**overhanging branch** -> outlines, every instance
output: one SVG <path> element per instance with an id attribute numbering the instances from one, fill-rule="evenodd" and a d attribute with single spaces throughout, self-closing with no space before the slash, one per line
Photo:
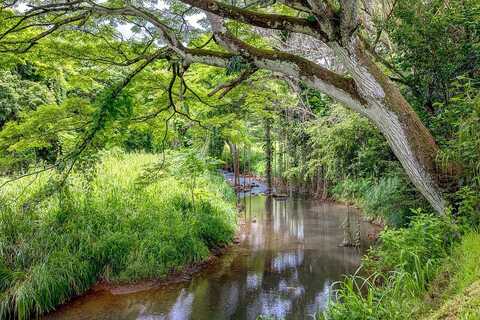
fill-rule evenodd
<path id="1" fill-rule="evenodd" d="M 321 26 L 314 20 L 284 15 L 272 14 L 267 14 L 253 11 L 240 8 L 216 1 L 212 0 L 181 0 L 182 2 L 219 16 L 224 18 L 228 18 L 254 26 L 263 28 L 279 30 L 305 34 L 312 36 L 326 42 L 329 38 L 328 34 L 322 30 Z"/>
<path id="2" fill-rule="evenodd" d="M 221 17 L 211 14 L 207 14 L 216 38 L 226 49 L 241 55 L 257 68 L 267 69 L 276 72 L 297 78 L 308 83 L 336 99 L 350 106 L 355 106 L 358 110 L 366 103 L 357 90 L 355 82 L 350 78 L 341 75 L 322 67 L 315 63 L 302 57 L 281 51 L 273 50 L 260 49 L 244 42 L 234 36 L 227 30 Z"/>
<path id="3" fill-rule="evenodd" d="M 357 109 L 366 103 L 359 93 L 353 80 L 324 68 L 317 64 L 300 56 L 276 50 L 259 49 L 232 36 L 224 26 L 222 17 L 213 14 L 209 16 L 216 39 L 232 53 L 194 48 L 187 48 L 175 37 L 175 33 L 167 26 L 153 13 L 145 9 L 132 6 L 117 8 L 111 8 L 86 0 L 45 5 L 32 8 L 27 14 L 32 14 L 37 11 L 48 12 L 48 10 L 61 11 L 81 15 L 120 16 L 138 17 L 153 24 L 161 34 L 170 50 L 169 55 L 179 57 L 184 60 L 184 64 L 199 63 L 221 67 L 225 67 L 234 55 L 240 55 L 248 61 L 252 67 L 266 69 L 300 79 L 340 101 L 350 106 L 354 105 Z M 313 34 L 318 37 L 319 33 L 323 37 L 318 23 L 307 19 L 278 15 L 263 14 L 226 5 L 213 0 L 181 0 L 184 2 L 211 12 L 215 12 L 223 16 L 254 25 Z M 155 57 L 160 60 L 163 57 Z"/>

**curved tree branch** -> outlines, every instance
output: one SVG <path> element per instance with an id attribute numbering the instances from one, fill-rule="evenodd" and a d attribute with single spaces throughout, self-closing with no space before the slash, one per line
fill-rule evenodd
<path id="1" fill-rule="evenodd" d="M 210 97 L 216 94 L 217 92 L 222 91 L 219 96 L 219 99 L 223 98 L 224 96 L 234 88 L 247 79 L 252 75 L 259 69 L 257 68 L 249 68 L 245 70 L 238 76 L 238 77 L 228 82 L 218 85 L 215 89 L 211 91 L 208 95 Z"/>
<path id="2" fill-rule="evenodd" d="M 209 13 L 208 16 L 216 37 L 225 48 L 241 55 L 258 68 L 266 69 L 297 78 L 309 84 L 351 107 L 361 111 L 362 107 L 366 103 L 357 90 L 355 82 L 350 78 L 341 75 L 331 71 L 311 61 L 299 56 L 284 52 L 275 50 L 260 49 L 248 44 L 233 36 L 226 28 L 221 17 Z"/>
<path id="3" fill-rule="evenodd" d="M 253 11 L 240 8 L 216 1 L 212 0 L 181 0 L 182 2 L 219 16 L 232 19 L 241 22 L 255 26 L 269 29 L 273 29 L 305 34 L 312 36 L 326 42 L 329 41 L 329 36 L 315 20 L 307 19 L 284 15 L 271 14 L 267 14 Z M 290 3 L 293 1 L 285 1 Z"/>

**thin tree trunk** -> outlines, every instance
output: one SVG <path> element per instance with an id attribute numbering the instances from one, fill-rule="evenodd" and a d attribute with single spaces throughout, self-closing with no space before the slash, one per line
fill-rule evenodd
<path id="1" fill-rule="evenodd" d="M 265 122 L 265 146 L 266 168 L 266 177 L 267 189 L 266 193 L 269 194 L 271 193 L 273 189 L 272 180 L 272 159 L 273 153 L 271 133 L 271 119 L 266 118 L 264 124 Z"/>
<path id="2" fill-rule="evenodd" d="M 236 144 L 233 143 L 229 141 L 226 142 L 229 146 L 231 153 L 233 165 L 234 177 L 234 186 L 236 190 L 240 185 L 239 158 L 238 150 Z"/>

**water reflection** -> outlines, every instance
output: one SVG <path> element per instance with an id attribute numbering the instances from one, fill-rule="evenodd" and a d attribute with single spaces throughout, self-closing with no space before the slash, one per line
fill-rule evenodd
<path id="1" fill-rule="evenodd" d="M 339 246 L 344 240 L 343 222 L 349 216 L 349 225 L 361 228 L 352 232 L 360 235 L 360 239 L 366 239 L 369 226 L 359 223 L 357 216 L 343 206 L 321 203 L 312 200 L 290 199 L 286 201 L 278 201 L 261 197 L 246 198 L 247 203 L 245 217 L 247 223 L 239 246 L 231 250 L 216 263 L 197 275 L 190 281 L 130 294 L 116 295 L 109 292 L 92 293 L 76 300 L 72 303 L 46 318 L 51 319 L 164 319 L 168 320 L 193 319 L 254 319 L 261 314 L 288 319 L 305 319 L 317 311 L 325 307 L 332 294 L 331 286 L 333 282 L 341 279 L 342 275 L 354 272 L 359 263 L 361 250 L 353 248 Z"/>

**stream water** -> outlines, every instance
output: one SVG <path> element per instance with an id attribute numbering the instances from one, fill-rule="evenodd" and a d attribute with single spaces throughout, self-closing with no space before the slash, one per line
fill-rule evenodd
<path id="1" fill-rule="evenodd" d="M 131 293 L 116 294 L 109 291 L 96 291 L 75 299 L 55 312 L 48 315 L 45 319 L 156 319 L 175 320 L 192 319 L 196 320 L 211 319 L 255 319 L 260 315 L 268 315 L 276 319 L 310 319 L 315 312 L 324 308 L 333 294 L 332 283 L 342 279 L 343 275 L 355 272 L 364 249 L 367 245 L 367 235 L 373 231 L 373 226 L 362 221 L 354 208 L 311 200 L 290 198 L 281 201 L 261 196 L 243 198 L 245 223 L 239 236 L 240 243 L 234 246 L 216 261 L 188 280 Z M 360 240 L 360 248 L 339 246 L 346 236 L 345 227 L 356 240 Z"/>

